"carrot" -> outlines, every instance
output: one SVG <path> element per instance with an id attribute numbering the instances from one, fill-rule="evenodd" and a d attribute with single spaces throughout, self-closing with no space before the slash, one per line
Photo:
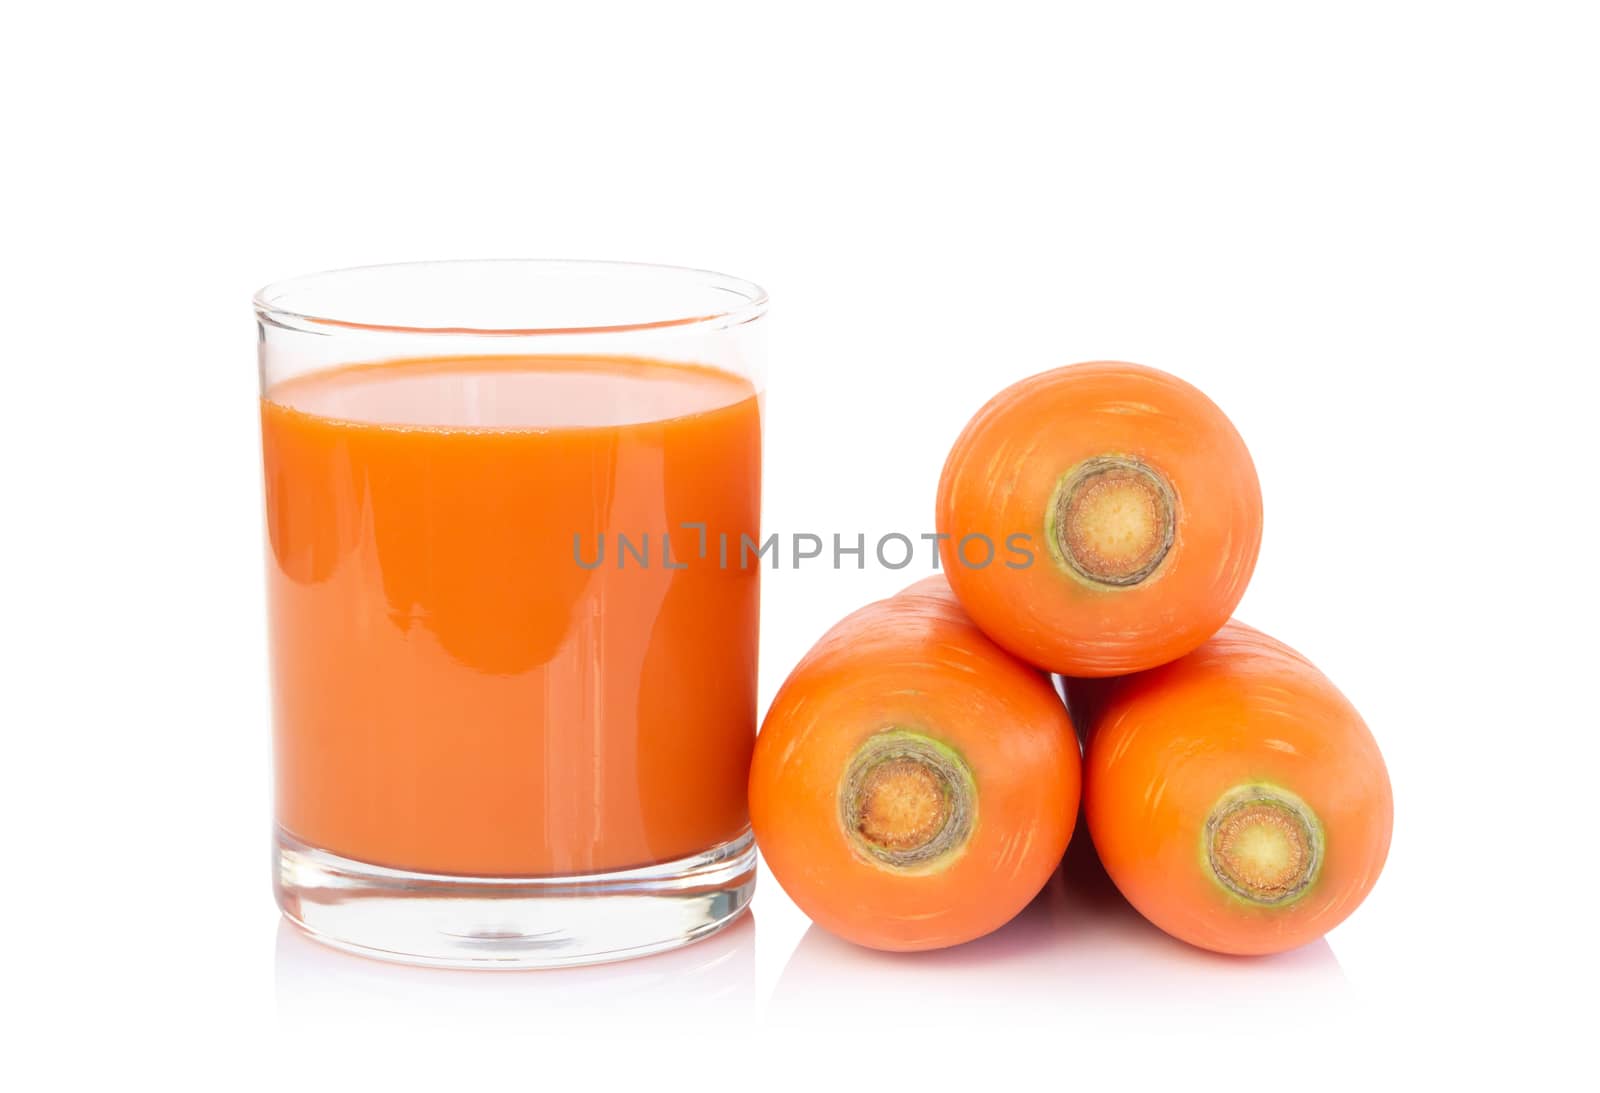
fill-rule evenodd
<path id="1" fill-rule="evenodd" d="M 1364 721 L 1336 687 L 1299 653 L 1248 626 L 1232 621 L 1200 648 L 1167 666 L 1092 687 L 1084 808 L 1092 839 L 1107 872 L 1129 902 L 1157 927 L 1191 944 L 1224 954 L 1259 954 L 1283 951 L 1315 940 L 1348 916 L 1370 892 L 1386 859 L 1392 827 L 1391 789 L 1383 759 Z M 1069 701 L 1082 708 L 1069 681 Z"/>
<path id="2" fill-rule="evenodd" d="M 1259 483 L 1248 451 L 1227 417 L 1197 389 L 1161 371 L 1127 363 L 1097 362 L 1064 367 L 1023 380 L 995 396 L 968 424 L 948 456 L 938 490 L 937 521 L 943 565 L 964 608 L 995 641 L 1032 664 L 1071 676 L 1110 676 L 1155 667 L 1198 647 L 1227 620 L 1245 590 L 1259 551 L 1262 516 Z"/>
<path id="3" fill-rule="evenodd" d="M 935 576 L 856 612 L 831 629 L 803 658 L 775 697 L 757 741 L 749 785 L 751 820 L 763 857 L 785 891 L 821 927 L 865 947 L 901 951 L 941 948 L 981 937 L 1009 921 L 1039 892 L 1058 864 L 1072 834 L 1079 799 L 1080 753 L 1064 706 L 1047 678 L 1000 649 L 966 618 L 942 577 Z"/>

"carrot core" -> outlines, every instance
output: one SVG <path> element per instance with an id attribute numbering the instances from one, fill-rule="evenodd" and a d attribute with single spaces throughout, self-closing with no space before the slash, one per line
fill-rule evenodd
<path id="1" fill-rule="evenodd" d="M 949 806 L 942 782 L 937 773 L 921 763 L 908 758 L 900 758 L 877 764 L 867 775 L 862 786 L 858 831 L 863 837 L 880 846 L 895 850 L 910 850 L 924 845 L 941 829 L 948 818 Z"/>
<path id="2" fill-rule="evenodd" d="M 1229 792 L 1212 810 L 1205 825 L 1209 865 L 1218 882 L 1238 896 L 1256 903 L 1269 905 L 1285 903 L 1305 891 L 1314 880 L 1323 856 L 1321 827 L 1306 803 L 1284 790 L 1268 786 L 1244 786 Z"/>
<path id="3" fill-rule="evenodd" d="M 870 736 L 855 752 L 840 781 L 839 802 L 841 827 L 858 851 L 877 864 L 904 871 L 930 871 L 947 864 L 964 849 L 976 822 L 976 785 L 965 762 L 953 748 L 922 734 L 890 728 Z"/>
<path id="4" fill-rule="evenodd" d="M 1138 460 L 1122 456 L 1099 456 L 1083 461 L 1063 478 L 1052 503 L 1050 541 L 1061 557 L 1077 574 L 1092 583 L 1123 588 L 1141 583 L 1155 571 L 1172 547 L 1175 529 L 1175 500 L 1170 485 L 1161 474 Z"/>

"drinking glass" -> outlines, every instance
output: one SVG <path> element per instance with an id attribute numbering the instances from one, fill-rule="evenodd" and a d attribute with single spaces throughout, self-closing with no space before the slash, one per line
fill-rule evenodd
<path id="1" fill-rule="evenodd" d="M 604 262 L 479 261 L 400 264 L 315 274 L 266 287 L 257 295 L 275 771 L 274 881 L 278 904 L 289 920 L 328 945 L 388 959 L 445 966 L 514 967 L 583 964 L 666 950 L 720 930 L 748 906 L 756 866 L 744 791 L 755 728 L 760 500 L 765 292 L 746 281 L 694 269 Z"/>

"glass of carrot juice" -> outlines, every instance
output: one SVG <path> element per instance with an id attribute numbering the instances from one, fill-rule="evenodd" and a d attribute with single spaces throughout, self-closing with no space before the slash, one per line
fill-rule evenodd
<path id="1" fill-rule="evenodd" d="M 755 725 L 759 574 L 759 538 L 765 292 L 736 278 L 674 267 L 588 262 L 487 261 L 402 264 L 323 273 L 275 284 L 257 294 L 275 769 L 275 892 L 284 915 L 334 947 L 411 963 L 481 967 L 555 966 L 604 961 L 669 949 L 717 931 L 747 907 L 756 867 L 744 796 Z"/>

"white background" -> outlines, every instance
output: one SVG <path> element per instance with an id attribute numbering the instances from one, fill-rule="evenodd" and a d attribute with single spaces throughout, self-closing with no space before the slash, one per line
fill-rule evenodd
<path id="1" fill-rule="evenodd" d="M 873 1070 L 932 1089 L 1033 1079 L 1049 1088 L 1354 1084 L 1444 1077 L 1591 1079 L 1595 848 L 1595 505 L 1600 43 L 1583 4 L 851 4 L 209 4 L 19 5 L 1 33 L 4 533 L 3 962 L 12 1089 L 95 1074 L 102 1089 L 148 1075 L 165 1086 L 314 1088 L 367 1074 L 458 1089 L 472 1073 L 526 1086 L 848 1087 Z M 1101 893 L 1060 881 L 1019 922 L 982 943 L 922 958 L 870 955 L 819 935 L 764 874 L 751 923 L 679 954 L 602 969 L 496 976 L 402 970 L 326 952 L 280 927 L 268 890 L 269 744 L 254 332 L 248 297 L 260 283 L 317 269 L 404 259 L 479 256 L 611 257 L 709 267 L 760 281 L 773 295 L 766 525 L 772 530 L 929 531 L 937 468 L 968 414 L 1010 380 L 1069 361 L 1111 356 L 1165 367 L 1202 387 L 1228 412 L 1254 450 L 1268 507 L 1263 556 L 1239 615 L 1307 652 L 1365 712 L 1391 764 L 1397 819 L 1390 865 L 1367 904 L 1323 943 L 1274 960 L 1222 960 L 1171 943 Z M 762 702 L 823 628 L 910 574 L 811 568 L 773 574 L 764 591 Z"/>

